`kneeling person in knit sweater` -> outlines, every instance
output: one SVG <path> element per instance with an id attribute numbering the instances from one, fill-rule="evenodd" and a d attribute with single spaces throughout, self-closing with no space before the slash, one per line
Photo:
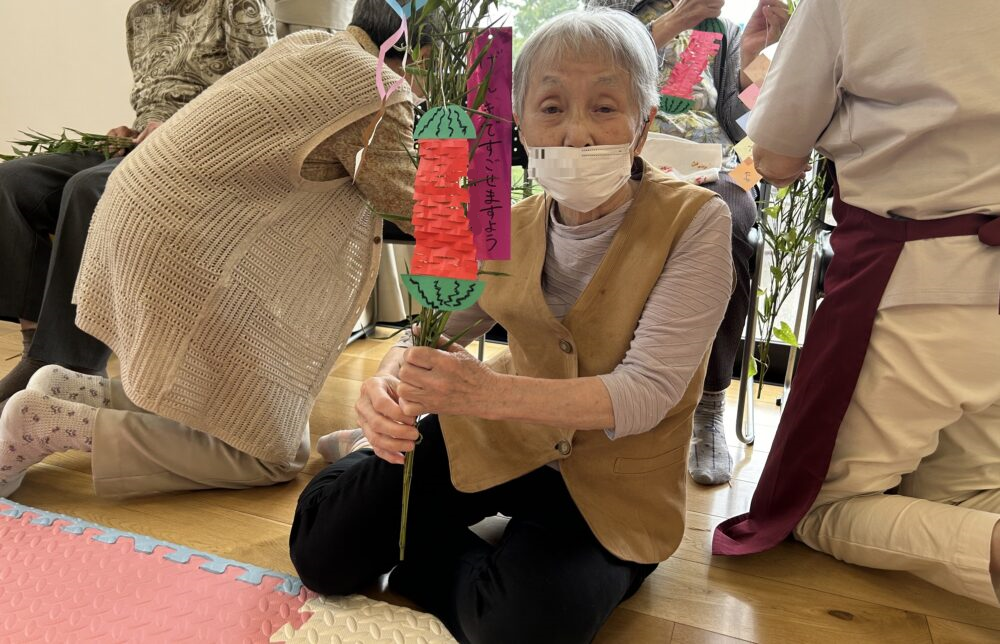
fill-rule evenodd
<path id="1" fill-rule="evenodd" d="M 364 133 L 381 104 L 376 87 L 377 45 L 397 31 L 401 19 L 381 0 L 359 0 L 351 29 L 335 35 L 312 31 L 293 34 L 216 83 L 165 124 L 121 163 L 96 211 L 76 288 L 78 326 L 113 347 L 121 362 L 121 381 L 82 375 L 55 366 L 40 369 L 0 415 L 0 497 L 16 491 L 28 467 L 53 452 L 71 449 L 93 451 L 93 474 L 97 493 L 118 496 L 218 487 L 233 488 L 267 485 L 292 479 L 306 463 L 310 450 L 308 417 L 318 393 L 373 286 L 381 248 L 381 221 L 371 210 L 400 213 L 410 211 L 415 170 L 412 161 L 413 95 L 406 85 L 393 95 L 359 173 L 354 166 Z M 401 77 L 402 57 L 390 57 L 383 77 L 388 87 Z"/>
<path id="2" fill-rule="evenodd" d="M 477 307 L 453 315 L 447 331 L 453 334 L 477 320 L 487 320 L 465 336 L 475 337 L 496 321 L 509 331 L 510 351 L 487 367 L 462 350 L 394 347 L 363 388 L 356 408 L 371 449 L 356 450 L 322 471 L 302 493 L 291 532 L 291 558 L 306 585 L 325 594 L 357 593 L 390 569 L 389 586 L 441 618 L 458 640 L 468 642 L 590 642 L 612 611 L 679 545 L 684 528 L 687 448 L 704 377 L 707 352 L 725 311 L 732 286 L 729 212 L 721 199 L 708 190 L 671 179 L 638 158 L 658 103 L 656 53 L 642 23 L 623 12 L 604 10 L 567 12 L 538 29 L 525 44 L 514 71 L 515 110 L 533 173 L 546 192 L 514 207 L 511 262 L 486 263 L 485 269 L 509 274 L 491 278 Z M 405 560 L 399 561 L 399 515 L 403 454 L 413 449 L 419 432 L 423 438 L 415 453 Z M 498 547 L 481 540 L 467 527 L 499 512 L 512 517 Z"/>
<path id="3" fill-rule="evenodd" d="M 92 216 L 112 171 L 124 160 L 117 154 L 108 159 L 98 151 L 71 153 L 50 153 L 0 163 L 0 298 L 0 318 L 21 322 L 23 349 L 20 361 L 0 381 L 0 411 L 11 395 L 25 388 L 32 374 L 48 364 L 60 364 L 79 372 L 104 375 L 111 352 L 108 347 L 74 326 L 75 310 L 71 298 Z M 165 2 L 161 0 L 139 0 L 130 7 L 126 19 L 126 43 L 133 79 L 131 101 L 136 117 L 131 127 L 123 125 L 110 130 L 109 135 L 130 138 L 142 146 L 161 124 L 222 76 L 263 51 L 275 41 L 275 25 L 264 0 L 198 0 L 194 2 Z"/>

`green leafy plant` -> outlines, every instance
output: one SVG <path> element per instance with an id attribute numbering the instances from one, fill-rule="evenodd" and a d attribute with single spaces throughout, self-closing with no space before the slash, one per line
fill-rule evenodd
<path id="1" fill-rule="evenodd" d="M 760 375 L 759 398 L 763 388 L 763 379 L 770 365 L 772 337 L 795 347 L 801 346 L 794 331 L 786 321 L 778 322 L 778 315 L 782 306 L 801 281 L 805 264 L 816 243 L 816 234 L 823 220 L 826 208 L 826 183 L 825 160 L 814 154 L 811 172 L 786 188 L 779 189 L 767 203 L 761 204 L 760 230 L 770 259 L 769 271 L 771 279 L 766 288 L 758 291 L 759 305 L 756 314 L 761 334 L 757 349 L 757 357 L 747 367 L 751 376 Z"/>
<path id="2" fill-rule="evenodd" d="M 6 155 L 0 154 L 0 160 L 4 161 L 44 154 L 57 153 L 69 153 L 100 152 L 106 159 L 121 151 L 129 151 L 136 145 L 133 139 L 125 137 L 115 137 L 83 132 L 65 127 L 58 137 L 46 135 L 35 131 L 21 132 L 26 138 L 22 140 L 10 141 L 13 146 L 12 154 Z M 76 136 L 69 136 L 68 132 Z"/>

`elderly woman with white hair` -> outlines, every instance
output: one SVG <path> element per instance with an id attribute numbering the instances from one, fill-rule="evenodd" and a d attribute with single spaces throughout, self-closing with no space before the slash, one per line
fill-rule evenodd
<path id="1" fill-rule="evenodd" d="M 487 366 L 454 345 L 445 350 L 399 346 L 390 350 L 375 376 L 364 382 L 356 410 L 370 447 L 353 451 L 317 475 L 300 497 L 291 536 L 291 558 L 306 585 L 327 595 L 359 592 L 391 569 L 389 587 L 441 618 L 458 640 L 469 642 L 589 642 L 618 604 L 637 591 L 644 579 L 678 547 L 685 526 L 685 456 L 704 376 L 706 354 L 724 312 L 732 286 L 729 213 L 722 200 L 709 191 L 671 179 L 639 158 L 657 103 L 657 62 L 653 43 L 640 21 L 621 11 L 587 10 L 567 12 L 543 25 L 526 42 L 514 71 L 515 112 L 530 159 L 530 170 L 546 192 L 519 203 L 513 210 L 512 261 L 484 267 L 507 275 L 491 277 L 478 307 L 454 316 L 447 330 L 454 334 L 481 318 L 469 338 L 496 321 L 509 330 L 510 350 Z M 416 448 L 410 500 L 405 561 L 400 561 L 398 543 L 403 454 Z M 511 518 L 497 544 L 486 542 L 467 528 L 499 512 Z"/>

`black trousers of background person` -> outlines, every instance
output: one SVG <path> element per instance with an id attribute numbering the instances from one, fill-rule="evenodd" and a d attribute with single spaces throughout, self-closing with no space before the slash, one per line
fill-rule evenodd
<path id="1" fill-rule="evenodd" d="M 440 618 L 459 641 L 476 643 L 582 643 L 591 641 L 616 606 L 634 593 L 656 565 L 621 561 L 599 544 L 574 504 L 558 471 L 545 466 L 517 479 L 482 492 L 461 494 L 451 483 L 446 450 L 436 416 L 429 416 L 419 424 L 423 438 L 414 458 L 405 562 L 399 563 L 398 541 L 403 467 L 387 463 L 368 450 L 360 450 L 327 467 L 314 478 L 299 498 L 290 538 L 291 559 L 306 586 L 322 594 L 341 595 L 358 592 L 395 567 L 389 578 L 389 587 Z M 499 512 L 512 517 L 499 543 L 493 547 L 467 528 Z"/>
<path id="2" fill-rule="evenodd" d="M 723 173 L 717 182 L 708 183 L 701 186 L 717 193 L 729 207 L 732 217 L 732 254 L 736 280 L 736 285 L 710 351 L 704 386 L 705 392 L 716 392 L 726 390 L 731 383 L 735 359 L 746 320 L 750 301 L 750 282 L 751 274 L 750 263 L 754 249 L 748 242 L 747 236 L 756 219 L 756 206 L 752 197 Z"/>
<path id="3" fill-rule="evenodd" d="M 46 362 L 89 371 L 99 371 L 106 366 L 111 351 L 103 344 L 75 327 L 75 306 L 70 303 L 91 219 L 111 172 L 120 163 L 121 158 L 106 160 L 100 153 L 75 153 L 42 155 L 0 163 L 0 276 L 0 319 L 37 321 L 38 325 L 28 356 Z"/>

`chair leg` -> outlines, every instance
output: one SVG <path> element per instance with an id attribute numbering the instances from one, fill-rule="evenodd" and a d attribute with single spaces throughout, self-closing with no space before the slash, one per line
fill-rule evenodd
<path id="1" fill-rule="evenodd" d="M 486 341 L 485 334 L 480 336 L 478 342 L 479 342 L 478 347 L 478 358 L 481 363 L 484 359 L 485 347 Z"/>
<path id="2" fill-rule="evenodd" d="M 736 423 L 737 437 L 740 442 L 749 445 L 753 444 L 755 437 L 755 428 L 753 390 L 755 379 L 749 375 L 749 367 L 754 357 L 756 338 L 758 295 L 759 286 L 763 268 L 764 256 L 764 241 L 762 236 L 758 236 L 755 251 L 755 263 L 750 285 L 751 291 L 751 305 L 748 309 L 746 328 L 746 337 L 742 358 Z"/>

